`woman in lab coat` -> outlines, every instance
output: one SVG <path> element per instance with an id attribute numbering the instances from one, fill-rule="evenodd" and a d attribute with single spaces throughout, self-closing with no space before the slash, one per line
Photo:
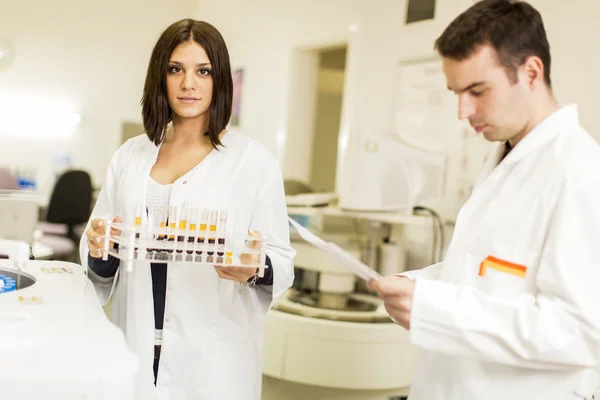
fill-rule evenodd
<path id="1" fill-rule="evenodd" d="M 264 316 L 275 299 L 292 284 L 294 251 L 289 245 L 289 235 L 282 177 L 278 163 L 265 147 L 248 138 L 225 129 L 231 115 L 233 86 L 228 52 L 221 34 L 208 23 L 186 19 L 173 24 L 160 37 L 151 56 L 143 96 L 143 119 L 146 133 L 129 140 L 119 148 L 110 161 L 105 182 L 80 247 L 82 263 L 88 262 L 89 275 L 105 305 L 112 296 L 112 319 L 123 331 L 130 346 L 140 358 L 139 391 L 140 399 L 208 399 L 260 399 Z M 137 203 L 144 211 L 156 206 L 180 206 L 184 202 L 199 209 L 225 209 L 236 217 L 235 230 L 239 232 L 250 229 L 252 234 L 265 236 L 268 271 L 261 279 L 254 269 L 239 267 L 212 267 L 193 265 L 136 263 L 131 273 L 121 269 L 116 258 L 102 261 L 100 251 L 106 218 L 134 224 Z"/>

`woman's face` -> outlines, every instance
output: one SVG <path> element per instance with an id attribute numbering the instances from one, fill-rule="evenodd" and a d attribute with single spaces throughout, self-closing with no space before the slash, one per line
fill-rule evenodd
<path id="1" fill-rule="evenodd" d="M 168 101 L 173 113 L 173 118 L 196 118 L 206 113 L 210 108 L 213 90 L 212 66 L 203 47 L 192 40 L 177 46 L 172 53 L 169 62 L 166 82 Z"/>

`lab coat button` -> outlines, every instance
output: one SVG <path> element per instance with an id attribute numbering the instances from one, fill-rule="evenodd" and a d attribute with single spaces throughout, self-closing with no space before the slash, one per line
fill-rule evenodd
<path id="1" fill-rule="evenodd" d="M 186 183 L 187 185 L 187 181 L 183 181 L 184 186 Z"/>
<path id="2" fill-rule="evenodd" d="M 171 317 L 167 317 L 164 319 L 166 320 L 164 321 L 168 323 L 171 322 L 172 318 L 171 320 Z"/>

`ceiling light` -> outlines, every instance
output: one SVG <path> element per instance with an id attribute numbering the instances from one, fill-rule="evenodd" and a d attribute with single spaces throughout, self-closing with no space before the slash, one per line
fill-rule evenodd
<path id="1" fill-rule="evenodd" d="M 0 69 L 6 67 L 7 67 L 12 63 L 14 52 L 8 43 L 8 42 L 0 40 Z"/>
<path id="2" fill-rule="evenodd" d="M 0 98 L 0 136 L 27 137 L 62 137 L 69 136 L 76 132 L 76 127 L 81 123 L 81 116 L 75 112 L 74 107 L 69 103 L 57 98 L 41 96 L 31 93 L 1 93 Z"/>

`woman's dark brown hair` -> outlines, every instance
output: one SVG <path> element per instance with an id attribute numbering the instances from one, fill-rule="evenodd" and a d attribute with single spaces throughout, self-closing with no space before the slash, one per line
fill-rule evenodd
<path id="1" fill-rule="evenodd" d="M 220 145 L 219 135 L 227 125 L 230 119 L 232 110 L 233 85 L 230 61 L 227 47 L 223 38 L 217 29 L 207 22 L 184 19 L 169 26 L 161 35 L 153 50 L 149 63 L 141 102 L 144 128 L 150 140 L 158 146 L 165 138 L 167 125 L 172 119 L 172 110 L 168 102 L 166 83 L 169 61 L 172 53 L 177 46 L 192 40 L 199 44 L 206 52 L 212 67 L 213 90 L 209 114 L 208 132 L 202 133 L 209 137 L 211 144 L 215 148 Z"/>

